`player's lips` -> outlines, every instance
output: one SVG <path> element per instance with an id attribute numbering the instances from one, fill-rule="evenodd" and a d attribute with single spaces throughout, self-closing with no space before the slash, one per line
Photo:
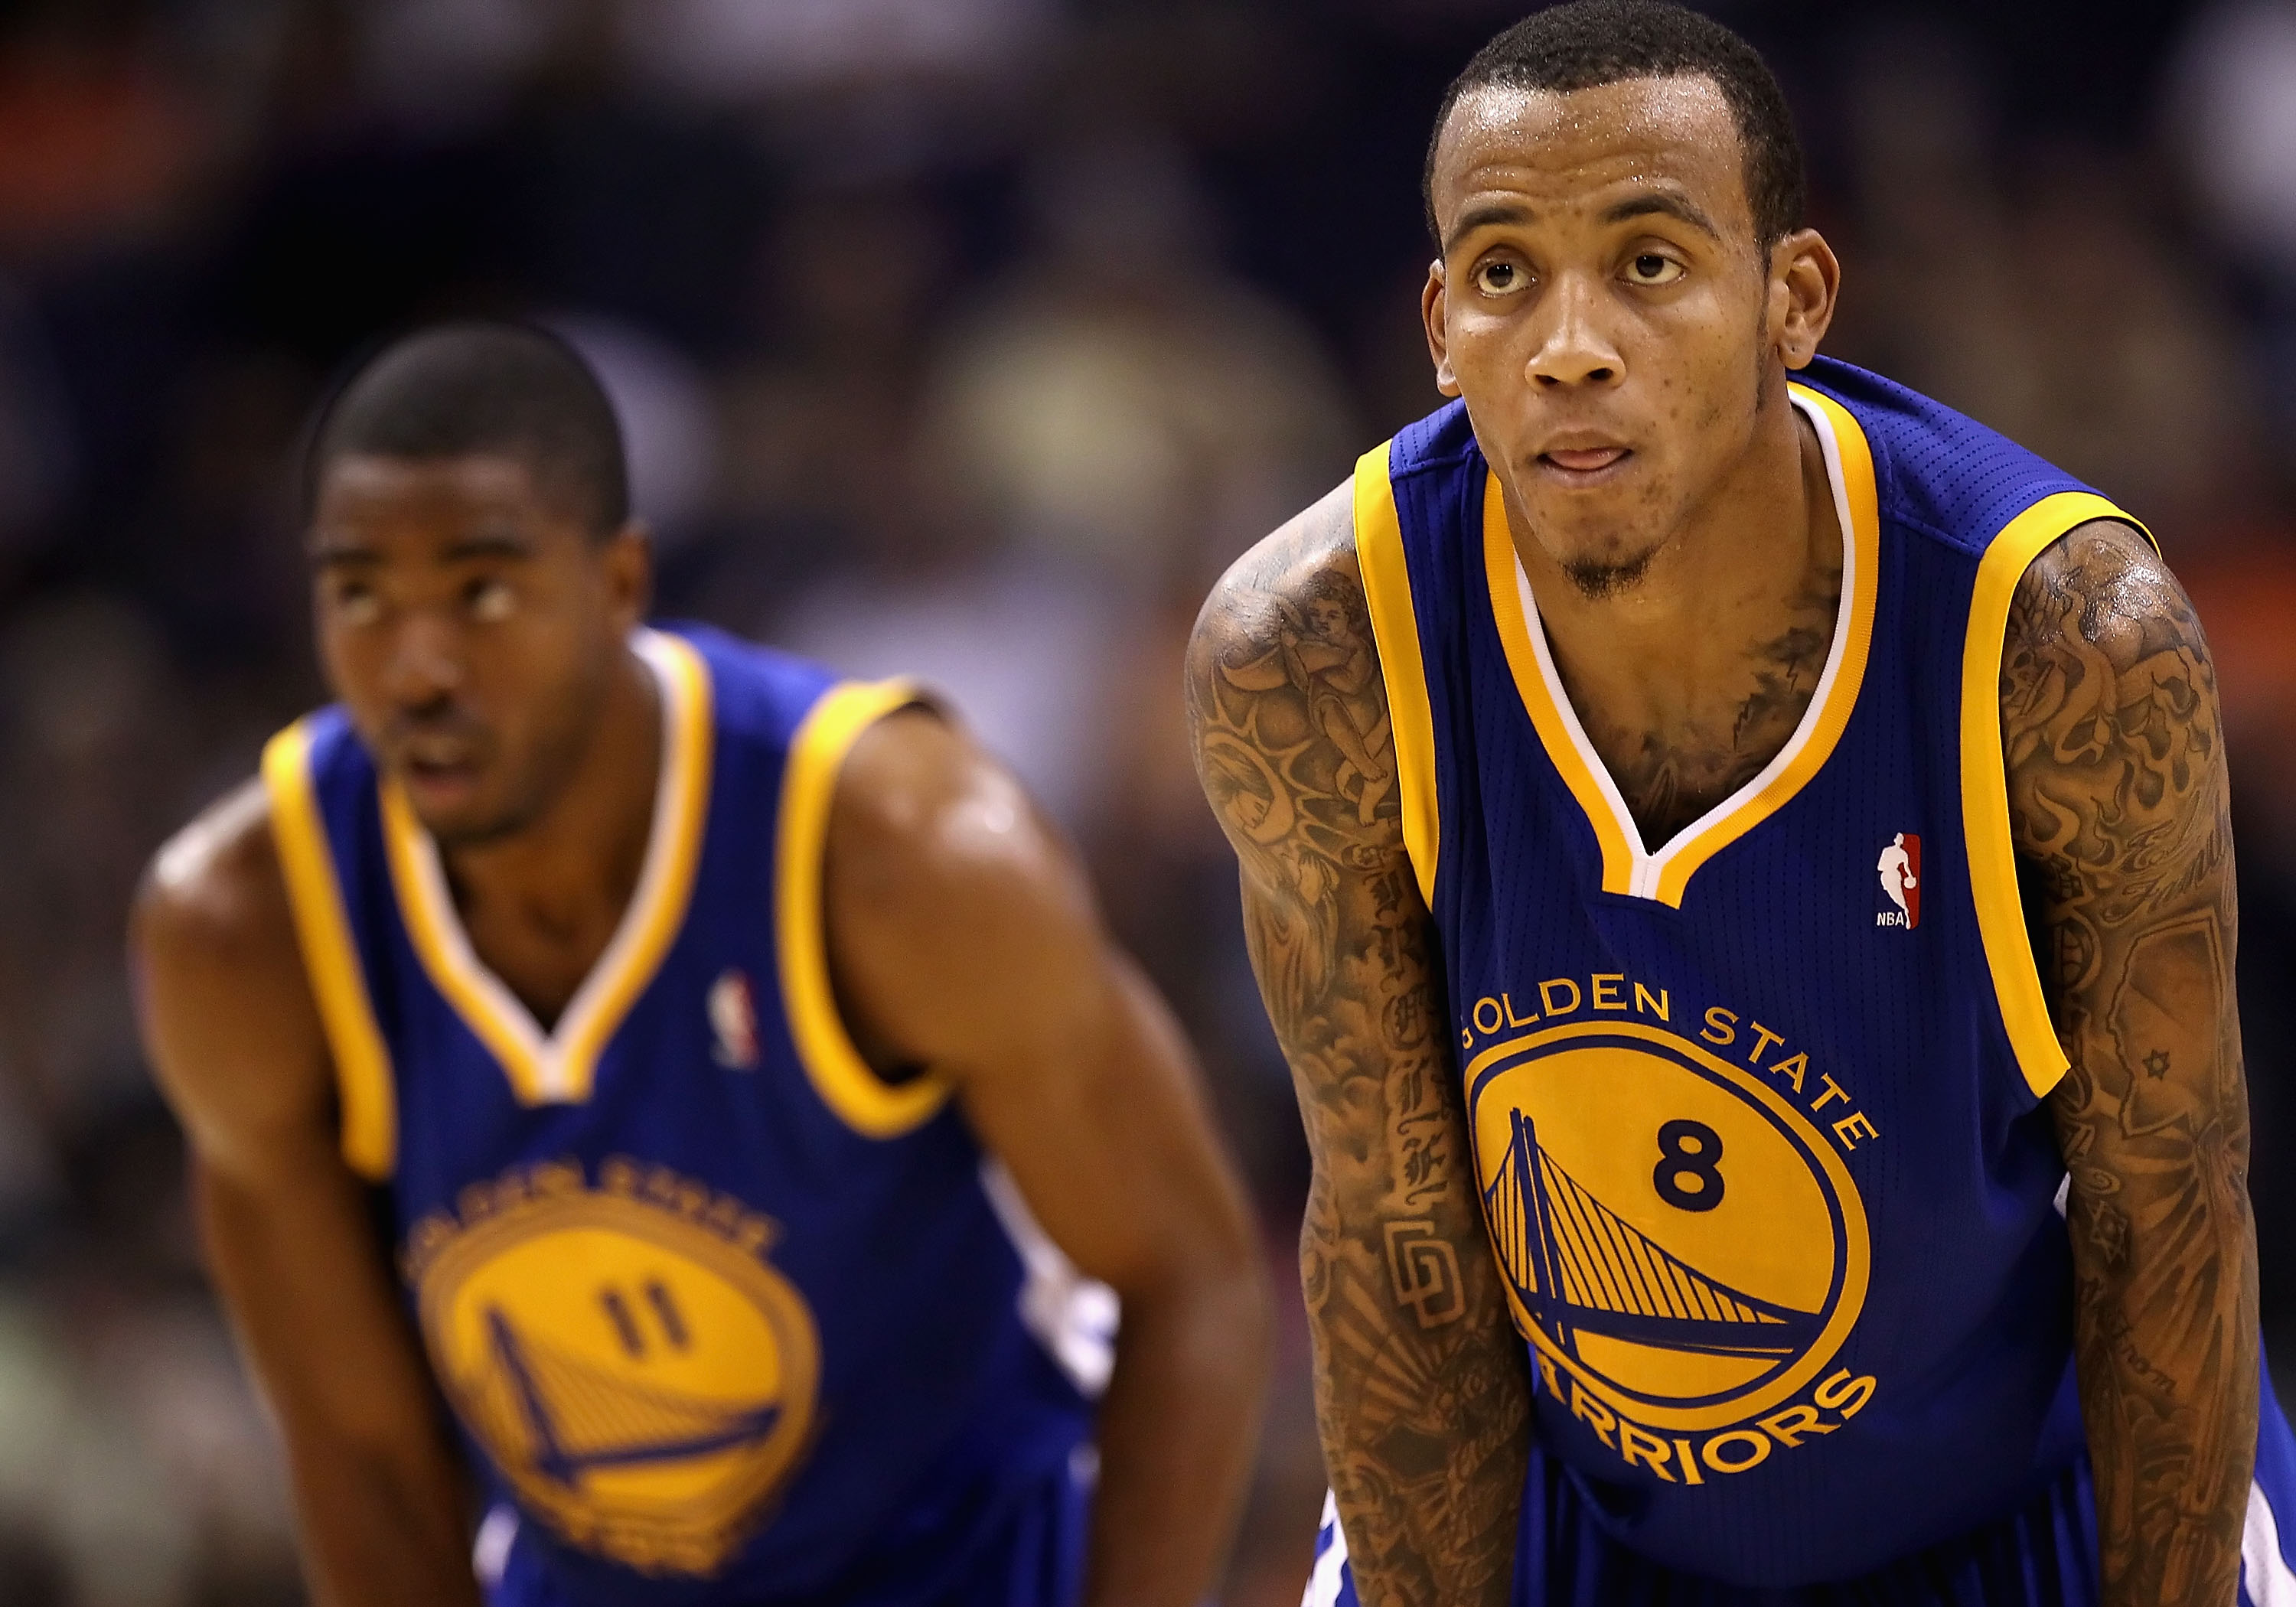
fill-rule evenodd
<path id="1" fill-rule="evenodd" d="M 1608 477 L 1634 456 L 1632 448 L 1596 435 L 1575 433 L 1558 438 L 1546 446 L 1535 457 L 1536 467 L 1548 479 L 1572 487 L 1591 486 Z"/>
<path id="2" fill-rule="evenodd" d="M 482 766 L 482 744 L 464 736 L 430 733 L 402 740 L 392 755 L 391 768 L 417 806 L 443 806 L 466 797 L 478 784 Z"/>
<path id="3" fill-rule="evenodd" d="M 464 797 L 475 787 L 479 774 L 479 766 L 467 760 L 452 762 L 407 757 L 397 767 L 400 782 L 419 804 L 443 804 Z"/>
<path id="4" fill-rule="evenodd" d="M 1602 447 L 1598 448 L 1551 450 L 1541 456 L 1546 461 L 1575 472 L 1602 470 L 1624 458 L 1628 454 L 1625 447 Z"/>

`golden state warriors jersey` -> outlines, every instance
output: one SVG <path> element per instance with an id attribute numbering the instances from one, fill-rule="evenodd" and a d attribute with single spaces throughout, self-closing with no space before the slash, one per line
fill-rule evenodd
<path id="1" fill-rule="evenodd" d="M 1079 1581 L 1092 1402 L 1109 1373 L 1112 1294 L 1075 1277 L 931 1076 L 891 1083 L 863 1062 L 833 1008 L 824 931 L 821 864 L 834 782 L 846 750 L 873 720 L 914 700 L 906 684 L 839 684 L 816 667 L 703 630 L 643 631 L 635 643 L 662 694 L 664 749 L 650 840 L 631 906 L 593 974 L 547 1031 L 472 952 L 432 842 L 337 709 L 316 713 L 273 740 L 263 762 L 276 840 L 307 967 L 337 1067 L 345 1157 L 384 1191 L 407 1296 L 436 1377 L 499 1505 L 480 1547 L 496 1603 L 1068 1603 Z"/>
<path id="2" fill-rule="evenodd" d="M 2011 593 L 2032 558 L 2079 522 L 2128 515 L 2007 440 L 1882 379 L 1821 359 L 1792 394 L 1822 447 L 1844 544 L 1836 635 L 1809 709 L 1783 750 L 1745 786 L 1664 843 L 1645 843 L 1564 694 L 1490 470 L 1455 403 L 1363 459 L 1354 479 L 1357 549 L 1390 698 L 1408 852 L 1435 922 L 1487 1226 L 1536 1374 L 1535 1493 L 1566 1480 L 1605 1535 L 1670 1569 L 1751 1587 L 1854 1578 L 2020 1508 L 2084 1455 L 2072 1368 L 2070 1256 L 2058 1199 L 2065 1174 L 2043 1097 L 2068 1068 L 2047 1013 L 2025 922 L 2008 821 L 1997 686 Z M 2267 1405 L 2271 1466 L 2286 1463 L 2287 1427 Z"/>

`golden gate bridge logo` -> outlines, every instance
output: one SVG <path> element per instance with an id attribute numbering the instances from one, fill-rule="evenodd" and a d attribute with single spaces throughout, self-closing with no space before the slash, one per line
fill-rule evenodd
<path id="1" fill-rule="evenodd" d="M 1816 1336 L 1820 1315 L 1788 1308 L 1739 1291 L 1687 1264 L 1603 1205 L 1537 1144 L 1535 1124 L 1517 1110 L 1512 1113 L 1513 1136 L 1496 1178 L 1484 1191 L 1484 1204 L 1501 1263 L 1523 1305 L 1565 1354 L 1578 1360 L 1581 1333 L 1603 1335 L 1669 1349 L 1741 1357 L 1790 1357 Z"/>
<path id="2" fill-rule="evenodd" d="M 811 1434 L 819 1370 L 817 1332 L 801 1295 L 759 1253 L 729 1240 L 718 1223 L 649 1197 L 580 1187 L 534 1197 L 462 1227 L 422 1259 L 419 1277 L 422 1326 L 436 1370 L 455 1410 L 529 1513 L 578 1547 L 646 1572 L 709 1575 L 736 1555 L 797 1467 Z"/>
<path id="3" fill-rule="evenodd" d="M 634 1384 L 627 1378 L 546 1344 L 521 1338 L 512 1320 L 500 1307 L 489 1306 L 485 1314 L 492 1363 L 478 1388 L 494 1398 L 485 1403 L 484 1414 L 496 1423 L 517 1418 L 526 1431 L 526 1462 L 536 1475 L 578 1493 L 586 1476 L 603 1470 L 669 1464 L 753 1445 L 767 1438 L 783 1414 L 781 1403 L 733 1404 Z M 652 1285 L 671 1344 L 684 1341 L 676 1308 L 659 1282 Z"/>
<path id="4" fill-rule="evenodd" d="M 1838 1351 L 1863 1306 L 1870 1259 L 1863 1206 L 1843 1162 L 1807 1116 L 1760 1078 L 1648 1022 L 1563 1025 L 1509 1041 L 1466 1068 L 1482 1210 L 1521 1326 L 1569 1391 L 1582 1387 L 1633 1423 L 1677 1430 L 1726 1429 L 1781 1405 Z"/>

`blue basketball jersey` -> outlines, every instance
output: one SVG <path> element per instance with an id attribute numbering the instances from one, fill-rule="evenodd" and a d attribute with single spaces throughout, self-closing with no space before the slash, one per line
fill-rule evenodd
<path id="1" fill-rule="evenodd" d="M 1354 480 L 1357 550 L 1390 701 L 1406 844 L 1436 926 L 1486 1219 L 1536 1377 L 1535 1491 L 1567 1481 L 1597 1531 L 1669 1570 L 1760 1588 L 1855 1578 L 2017 1512 L 2061 1485 L 2085 1449 L 2072 1369 L 2070 1258 L 2059 1199 L 2065 1174 L 2043 1096 L 2066 1070 L 2030 949 L 2010 834 L 1997 698 L 2010 595 L 2031 559 L 2079 522 L 2128 516 L 2044 462 L 1945 408 L 1855 368 L 1820 359 L 1792 392 L 1822 446 L 1844 544 L 1837 633 L 1808 710 L 1783 751 L 1740 791 L 1662 844 L 1646 844 L 1575 716 L 1550 654 L 1496 482 L 1456 403 L 1363 459 Z"/>
<path id="2" fill-rule="evenodd" d="M 336 1062 L 346 1159 L 386 1190 L 398 1265 L 433 1372 L 495 1497 L 516 1513 L 515 1537 L 487 1559 L 499 1603 L 967 1603 L 1062 1607 L 1078 1587 L 1091 1406 L 1110 1366 L 1113 1295 L 1073 1275 L 932 1077 L 889 1082 L 866 1065 L 840 1026 L 831 990 L 822 913 L 822 854 L 840 762 L 869 723 L 914 699 L 906 684 L 840 684 L 813 666 L 706 631 L 642 632 L 635 644 L 661 688 L 665 744 L 650 840 L 632 903 L 602 960 L 548 1031 L 472 952 L 433 843 L 337 709 L 322 710 L 275 738 L 264 758 L 275 832 L 308 971 Z"/>

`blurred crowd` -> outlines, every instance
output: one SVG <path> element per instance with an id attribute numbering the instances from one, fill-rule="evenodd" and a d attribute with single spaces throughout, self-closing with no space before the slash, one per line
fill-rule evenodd
<path id="1" fill-rule="evenodd" d="M 1182 1010 L 1261 1206 L 1270 1264 L 1292 1309 L 1256 1495 L 1225 1600 L 1237 1607 L 1296 1601 L 1322 1488 L 1291 1260 L 1307 1166 L 1296 1113 L 1243 957 L 1231 860 L 1194 789 L 1177 698 L 1179 647 L 1204 589 L 1242 547 L 1342 478 L 1357 453 L 1436 404 L 1414 308 L 1428 253 L 1416 187 L 1426 123 L 1442 84 L 1520 0 L 11 0 L 0 4 L 0 1607 L 262 1607 L 300 1601 L 277 1455 L 199 1273 L 178 1141 L 135 1045 L 121 920 L 139 866 L 172 824 L 251 771 L 263 736 L 320 697 L 308 649 L 292 464 L 309 408 L 365 343 L 414 319 L 469 312 L 543 319 L 591 357 L 623 413 L 668 614 L 707 619 L 865 674 L 906 669 L 935 682 L 1036 789 L 1094 865 L 1111 919 Z M 2296 1132 L 2296 0 L 2079 7 L 1954 0 L 1905 6 L 1745 0 L 1710 6 L 1769 52 L 1798 107 L 1824 226 L 1847 265 L 1833 353 L 1882 369 L 2008 431 L 2146 515 L 2198 600 L 2218 653 L 2233 748 L 2246 939 L 2241 959 L 2268 1330 L 2296 1359 L 2296 1185 L 2276 1169 Z"/>

